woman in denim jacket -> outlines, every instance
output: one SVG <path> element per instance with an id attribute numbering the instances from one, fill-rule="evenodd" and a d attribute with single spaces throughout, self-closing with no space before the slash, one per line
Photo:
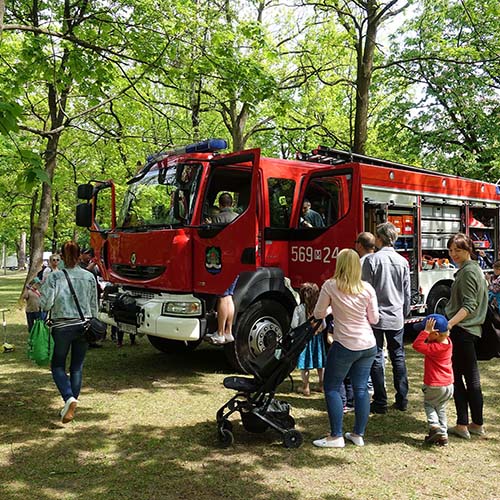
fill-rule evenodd
<path id="1" fill-rule="evenodd" d="M 82 383 L 82 369 L 88 346 L 84 333 L 84 324 L 70 290 L 65 274 L 61 271 L 56 271 L 49 274 L 41 289 L 41 306 L 43 310 L 50 310 L 50 318 L 52 322 L 52 334 L 54 341 L 54 349 L 51 367 L 53 379 L 64 401 L 64 406 L 60 413 L 63 424 L 73 420 Z M 96 283 L 93 274 L 79 266 L 80 248 L 76 242 L 68 241 L 62 246 L 61 255 L 85 319 L 89 319 L 96 316 L 98 308 Z M 66 373 L 66 360 L 71 347 L 70 374 Z"/>

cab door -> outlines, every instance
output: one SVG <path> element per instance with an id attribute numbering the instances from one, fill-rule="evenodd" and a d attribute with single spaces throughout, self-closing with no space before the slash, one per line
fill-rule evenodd
<path id="1" fill-rule="evenodd" d="M 303 179 L 293 218 L 289 246 L 289 272 L 293 287 L 298 287 L 305 282 L 313 282 L 320 285 L 333 275 L 338 252 L 344 248 L 353 248 L 357 234 L 363 230 L 363 215 L 359 174 L 354 168 L 340 167 L 336 170 L 311 172 Z"/>
<path id="2" fill-rule="evenodd" d="M 254 271 L 260 262 L 259 248 L 258 221 L 261 210 L 259 200 L 259 171 L 260 149 L 255 149 L 222 156 L 215 158 L 210 162 L 207 181 L 204 185 L 203 203 L 201 208 L 200 225 L 193 229 L 193 290 L 199 293 L 222 294 L 242 271 Z M 232 210 L 236 217 L 228 223 L 219 223 L 215 222 L 220 214 L 219 198 L 224 194 L 229 194 L 232 198 Z"/>

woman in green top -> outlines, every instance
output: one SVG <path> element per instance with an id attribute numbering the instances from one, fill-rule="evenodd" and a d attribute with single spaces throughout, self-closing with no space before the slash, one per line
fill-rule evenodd
<path id="1" fill-rule="evenodd" d="M 450 257 L 459 268 L 454 277 L 450 300 L 445 309 L 446 314 L 449 319 L 448 327 L 451 332 L 451 338 L 453 345 L 452 361 L 454 376 L 454 398 L 457 416 L 457 425 L 449 430 L 449 432 L 465 439 L 470 439 L 470 434 L 483 435 L 483 399 L 475 348 L 475 343 L 481 335 L 481 326 L 485 319 L 488 301 L 487 283 L 483 273 L 478 263 L 473 243 L 470 237 L 461 233 L 457 233 L 450 238 L 447 245 Z M 469 425 L 469 407 L 472 421 Z"/>

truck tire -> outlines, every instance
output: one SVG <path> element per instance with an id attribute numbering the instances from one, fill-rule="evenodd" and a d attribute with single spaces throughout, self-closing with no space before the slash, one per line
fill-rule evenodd
<path id="1" fill-rule="evenodd" d="M 441 284 L 434 287 L 430 292 L 427 298 L 427 314 L 431 314 L 435 313 L 444 315 L 444 309 L 448 302 L 450 298 L 451 292 L 451 288 L 447 285 Z"/>
<path id="2" fill-rule="evenodd" d="M 162 338 L 156 336 L 148 335 L 148 339 L 153 346 L 160 351 L 167 354 L 179 354 L 191 352 L 199 345 L 201 341 L 182 341 Z"/>
<path id="3" fill-rule="evenodd" d="M 275 344 L 288 330 L 290 322 L 290 317 L 288 312 L 284 306 L 278 302 L 267 299 L 258 300 L 249 306 L 238 318 L 238 323 L 234 332 L 235 342 L 225 344 L 225 353 L 230 364 L 237 370 L 248 373 L 248 360 L 253 359 L 269 346 Z"/>

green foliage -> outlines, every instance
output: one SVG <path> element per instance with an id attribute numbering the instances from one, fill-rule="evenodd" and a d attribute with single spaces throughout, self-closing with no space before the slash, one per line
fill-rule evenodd
<path id="1" fill-rule="evenodd" d="M 16 132 L 19 130 L 18 125 L 18 120 L 22 112 L 22 107 L 15 103 L 3 102 L 0 101 L 0 134 L 7 135 L 11 132 Z"/>
<path id="2" fill-rule="evenodd" d="M 40 3 L 20 0 L 6 4 L 5 23 L 41 26 L 43 32 L 4 30 L 0 45 L 0 185 L 7 195 L 0 199 L 0 213 L 9 213 L 9 225 L 0 217 L 0 233 L 12 238 L 12 227 L 29 229 L 40 212 L 37 204 L 34 221 L 30 221 L 31 201 L 48 185 L 58 206 L 53 208 L 46 236 L 47 244 L 74 236 L 75 186 L 90 179 L 117 180 L 118 207 L 125 190 L 125 180 L 131 177 L 148 154 L 209 137 L 223 137 L 242 147 L 262 147 L 264 154 L 292 158 L 296 150 L 310 150 L 320 143 L 346 150 L 353 146 L 356 88 L 358 34 L 346 16 L 333 14 L 332 7 L 346 6 L 360 20 L 364 11 L 354 2 L 316 2 L 316 7 L 288 7 L 277 1 L 242 0 L 216 3 L 206 0 L 127 0 L 99 2 L 45 0 Z M 388 57 L 376 51 L 370 99 L 367 153 L 402 162 L 431 166 L 459 174 L 494 179 L 500 177 L 498 46 L 500 7 L 496 0 L 475 1 L 429 0 L 407 16 L 408 21 L 396 34 Z M 57 135 L 55 170 L 53 176 L 48 165 L 49 141 Z"/>
<path id="3" fill-rule="evenodd" d="M 402 41 L 395 42 L 392 59 L 400 62 L 391 69 L 389 87 L 394 93 L 380 117 L 386 122 L 388 132 L 384 139 L 388 143 L 395 143 L 394 137 L 410 151 L 410 157 L 419 156 L 422 163 L 462 175 L 496 181 L 500 174 L 498 159 L 500 152 L 500 142 L 497 137 L 500 124 L 500 111 L 499 96 L 500 88 L 497 34 L 500 30 L 500 5 L 495 1 L 474 2 L 467 0 L 460 2 L 441 0 L 424 2 L 421 14 L 410 21 L 404 29 L 407 35 Z"/>

